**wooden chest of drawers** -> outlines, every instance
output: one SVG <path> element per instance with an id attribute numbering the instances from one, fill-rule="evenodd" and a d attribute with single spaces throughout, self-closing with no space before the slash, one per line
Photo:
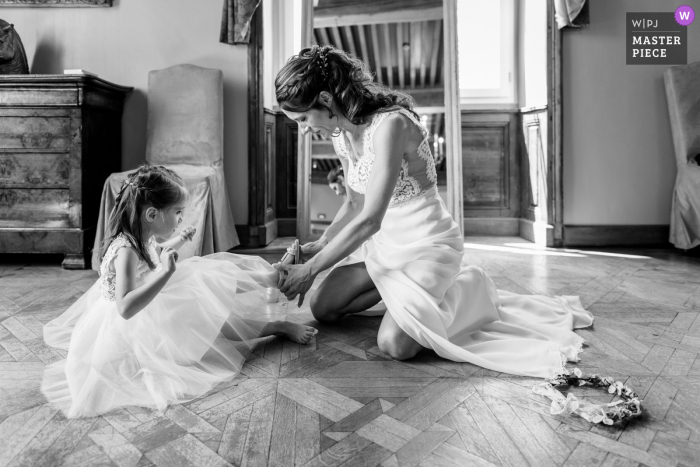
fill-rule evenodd
<path id="1" fill-rule="evenodd" d="M 110 174 L 121 170 L 121 121 L 124 97 L 134 88 L 118 86 L 97 78 L 73 75 L 0 75 L 0 253 L 61 253 L 65 255 L 63 268 L 75 269 L 87 267 L 86 259 L 93 244 L 103 183 Z"/>

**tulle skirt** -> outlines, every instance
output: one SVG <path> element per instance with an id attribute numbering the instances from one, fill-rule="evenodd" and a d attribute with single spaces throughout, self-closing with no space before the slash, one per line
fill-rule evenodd
<path id="1" fill-rule="evenodd" d="M 469 362 L 492 370 L 518 375 L 550 378 L 562 372 L 566 361 L 577 361 L 584 340 L 572 330 L 593 324 L 593 316 L 582 307 L 578 297 L 566 296 L 521 295 L 499 290 L 481 268 L 469 265 L 463 254 L 463 237 L 434 188 L 419 197 L 388 209 L 379 231 L 359 249 L 336 267 L 363 261 L 390 314 L 402 330 L 423 346 L 432 349 L 440 356 L 458 362 Z"/>
<path id="2" fill-rule="evenodd" d="M 270 279 L 273 268 L 261 258 L 222 253 L 202 257 L 194 257 L 178 263 L 176 271 L 163 289 L 149 305 L 129 320 L 122 319 L 114 302 L 106 300 L 101 294 L 99 281 L 65 312 L 44 327 L 44 338 L 48 345 L 68 350 L 67 358 L 48 366 L 45 372 L 42 390 L 48 401 L 58 406 L 69 418 L 94 416 L 128 404 L 163 410 L 169 404 L 186 402 L 205 393 L 221 382 L 232 379 L 241 369 L 255 339 L 259 336 L 265 323 L 248 319 L 257 319 L 262 304 L 261 289 L 275 285 Z"/>

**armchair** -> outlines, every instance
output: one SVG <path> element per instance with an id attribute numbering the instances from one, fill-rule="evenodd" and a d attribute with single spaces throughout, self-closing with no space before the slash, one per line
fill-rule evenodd
<path id="1" fill-rule="evenodd" d="M 177 65 L 166 69 L 149 72 L 146 162 L 151 164 L 168 166 L 182 177 L 190 194 L 189 204 L 184 213 L 183 226 L 192 225 L 198 230 L 192 241 L 185 244 L 179 251 L 180 258 L 204 255 L 227 250 L 239 244 L 227 195 L 223 169 L 223 83 L 221 71 L 190 65 Z M 105 235 L 107 222 L 122 184 L 130 171 L 112 174 L 104 184 L 94 247 L 92 255 L 92 269 L 100 270 L 100 247 Z"/>
<path id="2" fill-rule="evenodd" d="M 677 166 L 678 170 L 673 197 L 669 239 L 677 248 L 689 249 L 700 245 L 700 61 L 688 65 L 676 66 L 664 70 L 664 79 L 668 103 Z"/>

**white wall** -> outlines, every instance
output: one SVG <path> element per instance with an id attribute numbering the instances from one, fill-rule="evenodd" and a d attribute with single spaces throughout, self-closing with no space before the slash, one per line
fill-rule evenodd
<path id="1" fill-rule="evenodd" d="M 117 84 L 136 87 L 126 101 L 123 123 L 122 169 L 132 169 L 144 160 L 146 141 L 146 99 L 148 71 L 183 63 L 188 63 L 223 70 L 225 102 L 225 150 L 224 161 L 228 191 L 236 224 L 248 224 L 247 119 L 247 45 L 224 45 L 218 42 L 222 8 L 221 1 L 163 0 L 115 0 L 113 8 L 1 8 L 0 18 L 14 24 L 24 44 L 32 73 L 48 74 L 59 73 L 68 68 L 81 68 L 97 73 L 100 77 Z"/>
<path id="2" fill-rule="evenodd" d="M 344 196 L 337 196 L 333 190 L 326 184 L 318 184 L 312 183 L 310 195 L 311 200 L 310 207 L 310 220 L 314 221 L 319 219 L 318 215 L 322 213 L 326 215 L 325 220 L 333 220 L 344 201 Z"/>
<path id="3" fill-rule="evenodd" d="M 625 65 L 626 12 L 672 12 L 680 3 L 663 0 L 616 0 L 592 2 L 590 8 L 591 26 L 579 31 L 563 31 L 563 152 L 564 224 L 593 225 L 597 224 L 656 225 L 669 223 L 672 191 L 676 172 L 667 106 L 662 76 L 665 65 Z M 697 20 L 688 27 L 688 63 L 700 60 L 700 24 Z"/>

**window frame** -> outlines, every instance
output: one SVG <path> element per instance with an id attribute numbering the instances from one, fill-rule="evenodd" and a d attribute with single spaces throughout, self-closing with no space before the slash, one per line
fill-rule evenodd
<path id="1" fill-rule="evenodd" d="M 518 104 L 516 77 L 516 53 L 517 49 L 516 38 L 516 0 L 500 0 L 501 18 L 500 76 L 500 86 L 496 88 L 478 89 L 462 88 L 462 80 L 460 80 L 460 106 L 472 106 L 482 104 L 488 105 L 493 104 Z M 460 53 L 460 63 L 462 58 Z"/>

